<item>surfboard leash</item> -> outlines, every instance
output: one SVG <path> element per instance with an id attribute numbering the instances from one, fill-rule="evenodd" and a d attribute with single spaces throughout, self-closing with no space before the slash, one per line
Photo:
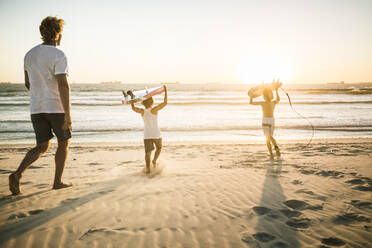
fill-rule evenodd
<path id="1" fill-rule="evenodd" d="M 311 126 L 312 130 L 312 134 L 309 141 L 308 142 L 305 146 L 306 148 L 311 143 L 314 136 L 315 130 L 314 126 L 313 125 L 309 119 L 301 114 L 297 112 L 293 106 L 291 99 L 289 95 L 283 88 L 284 87 L 280 87 L 280 88 L 286 95 L 289 101 L 290 105 L 290 106 L 292 109 L 296 114 L 304 119 L 306 119 L 310 126 Z"/>

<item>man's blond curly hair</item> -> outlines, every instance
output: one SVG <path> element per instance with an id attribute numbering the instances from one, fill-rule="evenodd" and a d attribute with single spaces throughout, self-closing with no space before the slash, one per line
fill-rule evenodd
<path id="1" fill-rule="evenodd" d="M 40 32 L 42 40 L 46 43 L 49 43 L 54 41 L 58 39 L 58 35 L 62 33 L 64 22 L 64 20 L 56 17 L 48 16 L 49 17 L 44 18 L 41 23 L 39 27 Z"/>

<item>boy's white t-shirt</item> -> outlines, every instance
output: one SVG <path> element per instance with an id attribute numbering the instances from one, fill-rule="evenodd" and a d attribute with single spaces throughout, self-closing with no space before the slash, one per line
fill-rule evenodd
<path id="1" fill-rule="evenodd" d="M 65 113 L 60 98 L 58 86 L 58 82 L 55 75 L 62 74 L 68 74 L 68 70 L 67 59 L 64 52 L 54 46 L 41 44 L 33 48 L 25 55 L 24 62 L 24 70 L 27 71 L 30 84 L 30 108 L 31 114 L 46 113 Z"/>

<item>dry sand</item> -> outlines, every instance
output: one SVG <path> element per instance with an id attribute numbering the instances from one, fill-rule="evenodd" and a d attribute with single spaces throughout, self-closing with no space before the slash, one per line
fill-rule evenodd
<path id="1" fill-rule="evenodd" d="M 8 184 L 9 173 L 15 170 L 30 146 L 14 145 L 0 147 L 0 247 L 224 247 L 372 247 L 372 174 L 371 165 L 372 143 L 370 139 L 345 139 L 341 140 L 315 140 L 308 148 L 303 148 L 303 142 L 282 142 L 282 160 L 269 161 L 265 144 L 233 144 L 228 142 L 215 144 L 195 143 L 181 144 L 165 142 L 160 162 L 164 168 L 161 173 L 150 178 L 141 173 L 144 163 L 142 145 L 127 146 L 120 144 L 72 144 L 63 180 L 75 184 L 69 189 L 51 190 L 54 173 L 54 147 L 26 171 L 22 179 L 21 187 L 22 195 L 9 197 Z"/>

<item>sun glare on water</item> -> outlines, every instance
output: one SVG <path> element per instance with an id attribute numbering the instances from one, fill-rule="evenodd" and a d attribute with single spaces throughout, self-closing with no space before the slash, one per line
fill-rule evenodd
<path id="1" fill-rule="evenodd" d="M 238 68 L 238 78 L 240 82 L 245 83 L 249 83 L 258 84 L 262 82 L 271 82 L 274 78 L 276 79 L 280 78 L 282 82 L 288 81 L 290 78 L 290 67 L 288 62 L 285 58 L 277 56 L 267 55 L 257 55 L 253 56 L 247 56 L 241 59 Z"/>

